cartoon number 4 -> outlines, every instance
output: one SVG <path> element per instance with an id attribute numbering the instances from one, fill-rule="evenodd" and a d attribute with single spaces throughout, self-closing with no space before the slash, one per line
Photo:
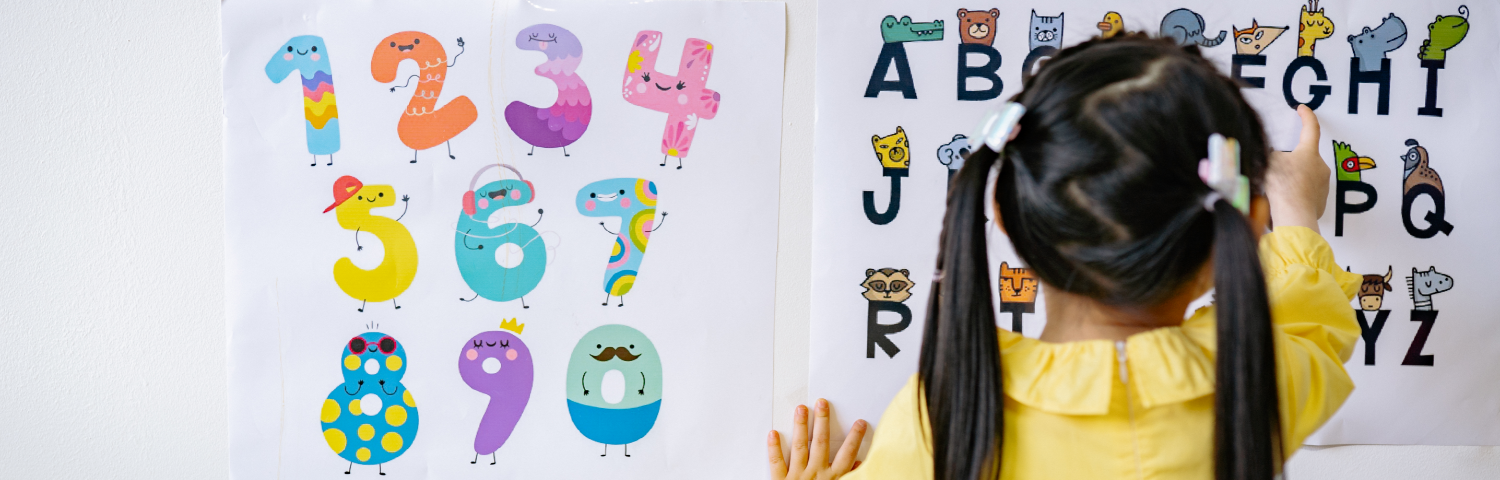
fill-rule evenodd
<path id="1" fill-rule="evenodd" d="M 662 135 L 661 151 L 664 155 L 662 166 L 666 165 L 667 157 L 679 158 L 678 170 L 682 168 L 681 160 L 688 155 L 699 121 L 715 118 L 720 102 L 720 94 L 705 87 L 711 68 L 715 45 L 705 40 L 691 38 L 685 43 L 676 77 L 658 71 L 656 66 L 663 35 L 655 31 L 641 31 L 637 35 L 628 57 L 622 94 L 626 101 L 634 105 L 668 114 L 666 128 Z"/>

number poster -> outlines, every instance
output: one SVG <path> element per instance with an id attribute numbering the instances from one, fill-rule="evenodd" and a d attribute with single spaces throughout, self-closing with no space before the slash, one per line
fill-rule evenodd
<path id="1" fill-rule="evenodd" d="M 566 1 L 315 2 L 230 0 L 223 7 L 229 358 L 232 470 L 237 478 L 680 478 L 709 468 L 755 479 L 762 470 L 761 442 L 770 426 L 771 364 L 785 13 L 782 3 L 646 3 Z"/>

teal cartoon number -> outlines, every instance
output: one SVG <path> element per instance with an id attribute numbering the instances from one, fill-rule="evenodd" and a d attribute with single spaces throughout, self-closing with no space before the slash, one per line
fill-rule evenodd
<path id="1" fill-rule="evenodd" d="M 524 179 L 514 167 L 502 164 L 485 166 L 476 173 L 463 197 L 455 238 L 455 256 L 462 278 L 477 295 L 499 303 L 520 299 L 526 309 L 524 297 L 538 285 L 545 272 L 548 261 L 546 245 L 534 227 L 541 219 L 530 225 L 522 223 L 504 223 L 494 227 L 489 227 L 491 217 L 504 208 L 528 204 L 536 198 L 534 185 Z M 491 168 L 503 168 L 514 172 L 518 179 L 500 179 L 475 188 L 481 175 Z M 471 301 L 475 298 L 460 298 L 465 301 Z M 544 211 L 538 208 L 537 212 L 540 216 Z"/>
<path id="2" fill-rule="evenodd" d="M 662 364 L 655 346 L 643 333 L 629 326 L 614 324 L 599 327 L 585 334 L 574 349 L 567 370 L 567 399 L 570 416 L 577 430 L 590 440 L 604 444 L 606 456 L 609 445 L 623 445 L 628 458 L 628 445 L 641 439 L 653 428 L 660 410 L 662 395 Z"/>

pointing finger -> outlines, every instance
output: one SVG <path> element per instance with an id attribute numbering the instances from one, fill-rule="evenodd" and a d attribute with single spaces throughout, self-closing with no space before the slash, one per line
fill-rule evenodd
<path id="1" fill-rule="evenodd" d="M 1297 111 L 1303 124 L 1298 149 L 1309 149 L 1316 151 L 1321 136 L 1319 120 L 1313 110 L 1305 105 L 1299 105 Z"/>

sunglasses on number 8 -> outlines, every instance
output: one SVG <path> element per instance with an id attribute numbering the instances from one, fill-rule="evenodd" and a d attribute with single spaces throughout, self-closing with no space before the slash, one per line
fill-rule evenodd
<path id="1" fill-rule="evenodd" d="M 396 341 L 391 336 L 384 336 L 376 344 L 380 352 L 388 355 L 394 353 L 397 347 Z M 362 354 L 367 352 L 369 344 L 363 337 L 355 337 L 350 340 L 348 347 L 352 354 Z"/>

